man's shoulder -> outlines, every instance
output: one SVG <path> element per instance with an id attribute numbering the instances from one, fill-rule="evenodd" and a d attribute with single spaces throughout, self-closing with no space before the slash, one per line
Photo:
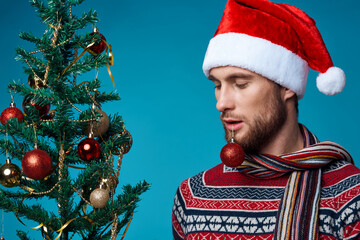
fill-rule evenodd
<path id="1" fill-rule="evenodd" d="M 339 238 L 344 239 L 354 239 L 353 236 L 358 235 L 360 223 L 359 221 L 360 207 L 360 169 L 347 161 L 342 160 L 340 161 L 335 161 L 331 163 L 323 169 L 322 179 L 322 183 L 319 218 L 320 218 L 320 225 L 323 226 L 322 230 L 327 233 L 331 234 L 335 232 L 339 234 Z"/>
<path id="2" fill-rule="evenodd" d="M 323 167 L 322 182 L 322 186 L 325 187 L 333 186 L 345 181 L 346 182 L 351 181 L 357 183 L 357 185 L 360 185 L 360 169 L 354 165 L 344 160 L 340 160 L 342 161 L 334 161 L 328 165 L 324 168 Z"/>
<path id="3" fill-rule="evenodd" d="M 352 164 L 346 161 L 335 161 L 323 169 L 322 180 L 321 184 L 322 188 L 321 198 L 325 201 L 329 200 L 331 202 L 335 201 L 337 206 L 335 208 L 339 209 L 344 206 L 350 204 L 354 202 L 360 202 L 360 169 Z"/>
<path id="4" fill-rule="evenodd" d="M 206 178 L 210 177 L 210 179 L 219 179 L 224 172 L 223 169 L 227 167 L 223 164 L 221 163 L 207 170 L 201 172 L 197 174 L 182 181 L 180 185 L 180 188 L 184 186 L 189 184 L 189 182 L 196 183 L 204 181 L 204 177 L 206 176 Z"/>

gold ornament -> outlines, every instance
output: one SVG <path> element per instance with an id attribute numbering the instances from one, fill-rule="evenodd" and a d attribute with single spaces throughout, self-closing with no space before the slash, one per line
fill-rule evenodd
<path id="1" fill-rule="evenodd" d="M 118 141 L 119 139 L 123 139 L 127 134 L 129 138 L 129 140 L 125 142 L 124 142 L 119 146 L 120 145 L 115 145 L 112 149 L 112 154 L 116 155 L 120 155 L 125 154 L 129 152 L 131 148 L 133 143 L 133 139 L 129 131 L 125 129 L 123 131 L 113 136 L 113 141 Z"/>
<path id="2" fill-rule="evenodd" d="M 91 205 L 95 208 L 99 208 L 100 209 L 104 207 L 107 203 L 109 199 L 110 195 L 109 194 L 109 190 L 107 189 L 98 188 L 91 192 L 90 197 L 90 201 Z"/>
<path id="3" fill-rule="evenodd" d="M 125 130 L 125 134 L 124 135 L 126 134 L 129 135 L 129 139 L 130 137 L 129 141 L 123 143 L 120 147 L 120 150 L 121 148 L 123 154 L 125 154 L 129 152 L 132 146 L 133 142 L 133 140 L 132 136 L 128 130 Z"/>
<path id="4" fill-rule="evenodd" d="M 104 135 L 107 131 L 109 127 L 110 123 L 109 118 L 105 112 L 100 109 L 95 109 L 93 110 L 102 115 L 102 117 L 97 121 L 92 122 L 93 134 L 94 137 L 98 137 Z M 86 128 L 85 133 L 85 135 L 89 135 L 89 134 L 91 131 L 91 125 L 90 125 Z"/>
<path id="5" fill-rule="evenodd" d="M 11 187 L 18 186 L 20 183 L 21 175 L 21 171 L 19 167 L 11 162 L 9 158 L 7 158 L 6 161 L 6 163 L 0 167 L 0 184 L 4 186 L 5 187 Z"/>
<path id="6" fill-rule="evenodd" d="M 45 82 L 37 76 L 33 77 L 34 76 L 30 75 L 28 77 L 28 83 L 31 88 L 44 88 L 48 87 L 46 86 L 46 82 Z"/>
<path id="7" fill-rule="evenodd" d="M 102 178 L 102 183 L 106 184 L 107 188 L 108 188 L 112 191 L 114 190 L 119 182 L 117 177 L 113 175 L 109 175 L 107 178 L 103 179 Z"/>

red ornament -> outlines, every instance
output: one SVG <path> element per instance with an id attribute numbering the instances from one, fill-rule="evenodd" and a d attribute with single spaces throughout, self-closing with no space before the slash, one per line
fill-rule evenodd
<path id="1" fill-rule="evenodd" d="M 79 144 L 77 149 L 78 153 L 78 156 L 83 160 L 89 162 L 92 160 L 96 160 L 100 157 L 101 151 L 100 145 L 95 139 L 91 138 L 85 138 L 87 139 L 83 139 Z"/>
<path id="2" fill-rule="evenodd" d="M 97 38 L 99 35 L 101 40 L 95 42 L 89 49 L 95 53 L 98 54 L 102 53 L 106 48 L 106 44 L 105 42 L 106 40 L 104 36 L 100 33 L 99 33 L 97 29 L 95 28 L 93 32 L 88 35 L 93 36 L 98 35 Z M 94 40 L 94 37 L 93 38 Z"/>
<path id="3" fill-rule="evenodd" d="M 22 169 L 25 175 L 31 179 L 40 180 L 44 178 L 49 175 L 52 169 L 52 161 L 50 157 L 45 151 L 39 149 L 35 149 L 26 153 L 23 158 L 21 163 Z"/>
<path id="4" fill-rule="evenodd" d="M 10 107 L 4 109 L 4 111 L 2 111 L 0 118 L 1 123 L 4 125 L 6 124 L 6 123 L 9 119 L 14 117 L 15 118 L 20 122 L 23 122 L 24 120 L 24 115 L 21 111 L 21 110 L 17 108 L 14 102 L 11 102 L 10 105 Z"/>
<path id="5" fill-rule="evenodd" d="M 240 145 L 232 141 L 231 142 L 225 145 L 222 149 L 220 153 L 220 157 L 222 161 L 226 166 L 231 167 L 236 167 L 241 165 L 244 160 L 245 156 L 245 152 L 244 151 Z"/>
<path id="6" fill-rule="evenodd" d="M 30 112 L 28 111 L 31 106 L 33 106 L 38 110 L 39 114 L 39 116 L 43 116 L 47 114 L 49 112 L 50 108 L 50 104 L 42 105 L 44 106 L 37 105 L 35 100 L 34 98 L 33 100 L 31 95 L 28 95 L 24 98 L 22 106 L 25 113 L 27 114 Z"/>

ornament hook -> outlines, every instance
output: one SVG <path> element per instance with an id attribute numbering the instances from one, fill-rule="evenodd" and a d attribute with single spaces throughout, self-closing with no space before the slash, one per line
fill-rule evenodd
<path id="1" fill-rule="evenodd" d="M 37 149 L 38 147 L 37 135 L 36 130 L 36 126 L 37 125 L 33 124 L 34 134 L 34 149 Z"/>
<path id="2" fill-rule="evenodd" d="M 234 124 L 232 124 L 232 129 L 231 133 L 232 135 L 230 141 L 232 143 L 236 142 L 235 141 L 234 136 Z"/>
<path id="3" fill-rule="evenodd" d="M 9 156 L 8 150 L 9 148 L 9 142 L 8 133 L 8 129 L 6 126 L 6 133 L 5 137 L 6 147 L 5 151 L 6 153 L 6 157 L 8 160 Z"/>
<path id="4" fill-rule="evenodd" d="M 16 107 L 14 100 L 15 90 L 10 89 L 9 91 L 11 98 L 10 108 L 11 107 Z"/>

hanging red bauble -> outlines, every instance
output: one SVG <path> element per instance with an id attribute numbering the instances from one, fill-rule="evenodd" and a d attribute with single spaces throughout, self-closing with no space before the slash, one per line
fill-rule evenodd
<path id="1" fill-rule="evenodd" d="M 32 179 L 39 180 L 44 178 L 49 175 L 52 169 L 52 162 L 51 158 L 45 151 L 38 149 L 34 148 L 36 149 L 30 151 L 25 154 L 23 158 L 21 163 L 22 169 L 25 175 L 30 178 Z"/>
<path id="2" fill-rule="evenodd" d="M 231 167 L 236 167 L 241 165 L 244 160 L 245 156 L 244 150 L 242 148 L 239 144 L 235 143 L 233 139 L 230 142 L 223 147 L 220 153 L 220 157 L 222 161 L 226 166 Z"/>
<path id="3" fill-rule="evenodd" d="M 82 160 L 89 162 L 93 160 L 97 160 L 100 156 L 101 152 L 101 148 L 100 145 L 95 139 L 91 138 L 85 138 L 87 139 L 83 139 L 79 144 L 77 149 L 78 155 Z"/>
<path id="4" fill-rule="evenodd" d="M 46 104 L 42 106 L 41 106 L 37 104 L 36 103 L 35 99 L 32 99 L 32 95 L 28 95 L 24 98 L 22 106 L 25 113 L 27 114 L 29 113 L 29 109 L 32 105 L 33 106 L 38 110 L 39 114 L 39 116 L 44 116 L 49 112 L 50 108 L 50 104 Z"/>
<path id="5" fill-rule="evenodd" d="M 24 120 L 24 116 L 20 109 L 18 109 L 13 101 L 10 103 L 10 107 L 7 108 L 3 110 L 2 114 L 1 112 L 0 120 L 3 125 L 5 125 L 8 120 L 14 117 L 15 118 L 20 122 L 23 122 Z"/>
<path id="6" fill-rule="evenodd" d="M 105 37 L 100 33 L 99 32 L 97 28 L 94 28 L 93 32 L 88 35 L 92 36 L 96 36 L 98 38 L 99 36 L 101 40 L 95 42 L 89 49 L 95 53 L 98 54 L 102 53 L 106 48 L 106 43 L 103 41 L 106 41 Z M 94 37 L 93 38 L 94 40 Z"/>

